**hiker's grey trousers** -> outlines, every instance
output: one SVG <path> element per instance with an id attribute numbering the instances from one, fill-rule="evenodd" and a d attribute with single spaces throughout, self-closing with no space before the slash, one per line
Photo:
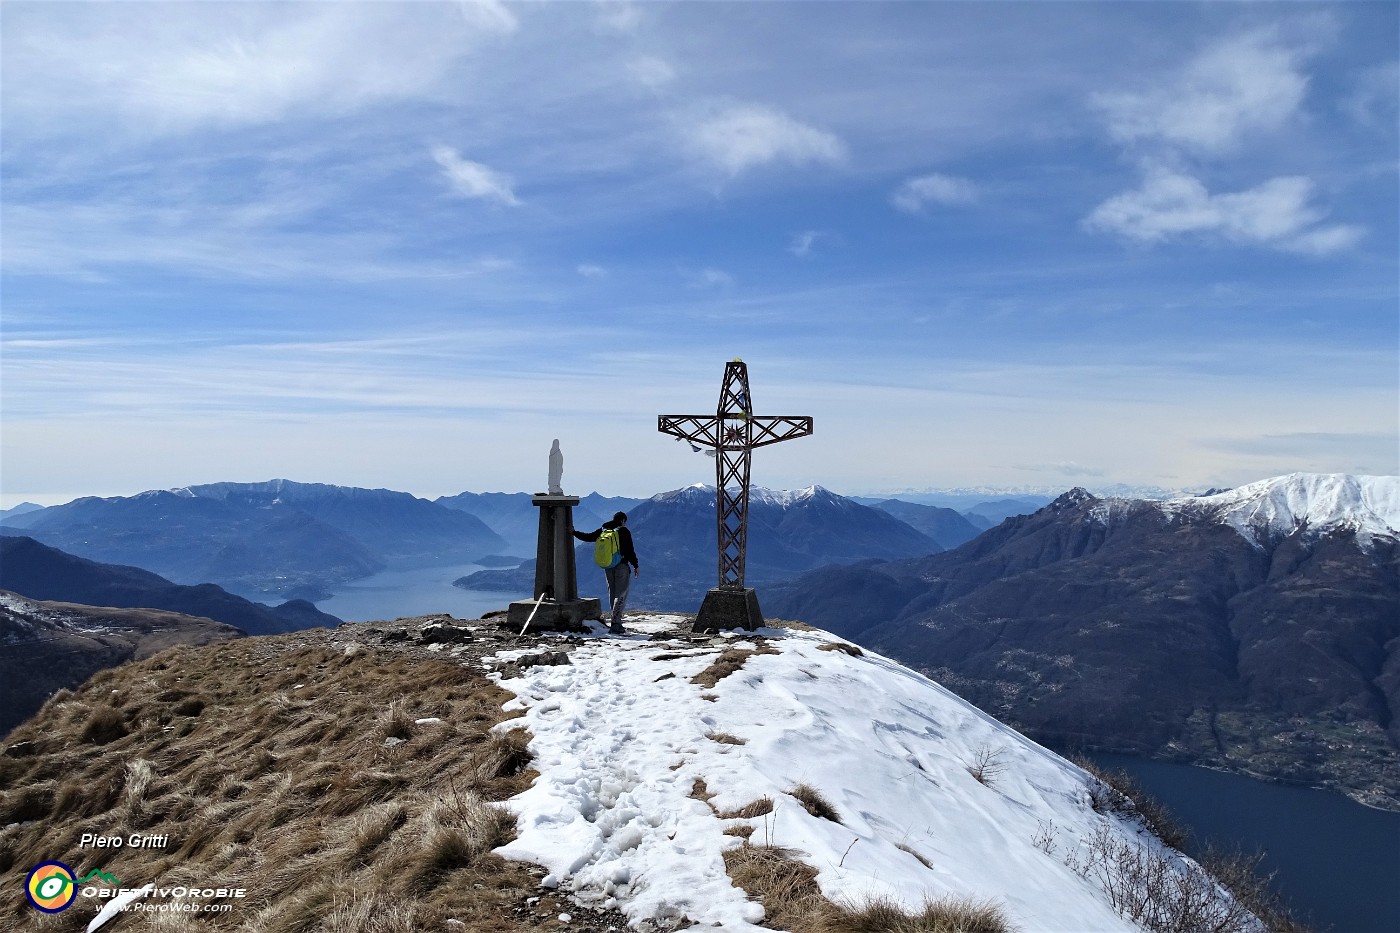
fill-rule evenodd
<path id="1" fill-rule="evenodd" d="M 623 611 L 626 603 L 630 587 L 631 573 L 631 565 L 624 561 L 619 561 L 616 566 L 605 569 L 611 613 L 611 623 L 617 625 L 621 623 Z"/>

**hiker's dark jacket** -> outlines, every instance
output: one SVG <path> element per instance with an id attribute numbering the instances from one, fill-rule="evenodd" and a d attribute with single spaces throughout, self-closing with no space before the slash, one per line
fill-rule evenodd
<path id="1" fill-rule="evenodd" d="M 623 563 L 628 563 L 635 569 L 639 569 L 639 564 L 629 529 L 625 526 L 616 526 L 609 522 L 598 529 L 591 532 L 572 531 L 575 538 L 588 542 L 596 542 L 603 529 L 616 527 L 619 532 L 619 550 Z"/>

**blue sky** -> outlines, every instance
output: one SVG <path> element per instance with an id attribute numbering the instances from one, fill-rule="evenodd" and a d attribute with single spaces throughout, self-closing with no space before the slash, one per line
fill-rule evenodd
<path id="1" fill-rule="evenodd" d="M 568 491 L 645 495 L 713 477 L 711 461 L 656 433 L 656 414 L 713 411 L 725 360 L 748 361 L 757 413 L 814 415 L 815 435 L 755 454 L 755 483 L 860 494 L 906 489 L 1233 485 L 1292 471 L 1397 473 L 1398 361 L 1397 3 L 1018 3 L 54 4 L 4 3 L 0 120 L 1 505 L 273 476 L 439 494 L 543 487 L 550 439 L 561 438 Z"/>

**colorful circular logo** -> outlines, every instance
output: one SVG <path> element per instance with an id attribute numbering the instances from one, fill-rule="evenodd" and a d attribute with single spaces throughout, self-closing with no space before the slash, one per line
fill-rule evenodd
<path id="1" fill-rule="evenodd" d="M 29 901 L 35 908 L 48 913 L 57 913 L 69 907 L 75 898 L 77 891 L 73 871 L 66 865 L 59 862 L 46 862 L 36 867 L 30 872 L 26 881 L 26 893 Z"/>

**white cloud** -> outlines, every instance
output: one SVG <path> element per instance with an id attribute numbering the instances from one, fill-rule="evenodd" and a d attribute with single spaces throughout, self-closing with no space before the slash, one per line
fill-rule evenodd
<path id="1" fill-rule="evenodd" d="M 910 213 L 920 212 L 927 204 L 934 204 L 952 206 L 972 203 L 977 197 L 976 187 L 967 179 L 935 173 L 906 180 L 891 196 L 891 203 L 899 210 Z"/>
<path id="2" fill-rule="evenodd" d="M 689 276 L 692 287 L 727 288 L 733 286 L 736 281 L 732 275 L 722 270 L 710 266 Z"/>
<path id="3" fill-rule="evenodd" d="M 701 156 L 733 176 L 752 168 L 775 162 L 784 162 L 795 165 L 813 163 L 838 164 L 846 159 L 846 147 L 840 138 L 829 132 L 806 125 L 775 109 L 760 105 L 735 105 L 704 119 L 689 129 L 690 140 Z"/>
<path id="4" fill-rule="evenodd" d="M 602 0 L 597 5 L 596 27 L 601 31 L 629 34 L 636 32 L 642 20 L 642 13 L 637 5 L 626 0 Z"/>
<path id="5" fill-rule="evenodd" d="M 788 251 L 797 257 L 807 257 L 811 252 L 814 243 L 824 235 L 819 231 L 807 230 L 793 235 Z"/>
<path id="6" fill-rule="evenodd" d="M 1400 104 L 1400 61 L 1390 61 L 1367 68 L 1356 78 L 1353 92 L 1341 105 L 1343 110 L 1360 124 L 1392 132 Z"/>
<path id="7" fill-rule="evenodd" d="M 520 203 L 513 191 L 513 181 L 509 176 L 494 170 L 483 164 L 462 158 L 457 151 L 447 146 L 437 146 L 432 149 L 433 158 L 442 168 L 445 175 L 457 193 L 468 198 L 496 201 L 514 207 Z"/>
<path id="8" fill-rule="evenodd" d="M 581 277 L 592 279 L 598 279 L 606 277 L 608 271 L 602 266 L 590 263 L 582 263 L 576 266 L 576 271 Z"/>
<path id="9" fill-rule="evenodd" d="M 3 82 L 7 122 L 19 122 L 28 132 L 42 126 L 54 132 L 71 132 L 75 123 L 119 124 L 125 132 L 146 134 L 184 132 L 205 127 L 257 125 L 310 114 L 340 115 L 377 103 L 415 98 L 435 90 L 482 41 L 508 34 L 516 29 L 515 16 L 498 2 L 449 6 L 421 4 L 303 4 L 281 5 L 189 4 L 100 4 L 77 17 L 43 5 L 6 11 L 6 40 Z"/>
<path id="10" fill-rule="evenodd" d="M 1246 133 L 1274 130 L 1285 124 L 1300 108 L 1309 80 L 1298 70 L 1302 52 L 1284 45 L 1272 30 L 1263 30 L 1228 39 L 1200 53 L 1179 75 L 1158 86 L 1143 91 L 1102 93 L 1094 96 L 1094 102 L 1107 118 L 1112 136 L 1121 142 L 1157 141 L 1207 155 L 1235 150 Z"/>
<path id="11" fill-rule="evenodd" d="M 1160 242 L 1177 236 L 1195 234 L 1221 236 L 1232 241 L 1321 255 L 1349 248 L 1365 234 L 1362 228 L 1346 225 L 1319 226 L 1323 213 L 1309 204 L 1314 186 L 1309 179 L 1297 176 L 1277 177 L 1242 192 L 1212 195 L 1196 177 L 1161 168 L 1150 168 L 1140 188 L 1106 200 L 1084 221 L 1088 229 L 1114 233 L 1143 242 Z"/>
<path id="12" fill-rule="evenodd" d="M 642 56 L 630 62 L 627 67 L 630 75 L 639 83 L 649 88 L 658 88 L 671 82 L 675 77 L 675 70 L 666 60 L 653 56 Z"/>
<path id="13" fill-rule="evenodd" d="M 499 0 L 466 0 L 458 6 L 465 21 L 473 25 L 503 34 L 513 33 L 519 28 L 519 22 L 514 13 Z"/>

